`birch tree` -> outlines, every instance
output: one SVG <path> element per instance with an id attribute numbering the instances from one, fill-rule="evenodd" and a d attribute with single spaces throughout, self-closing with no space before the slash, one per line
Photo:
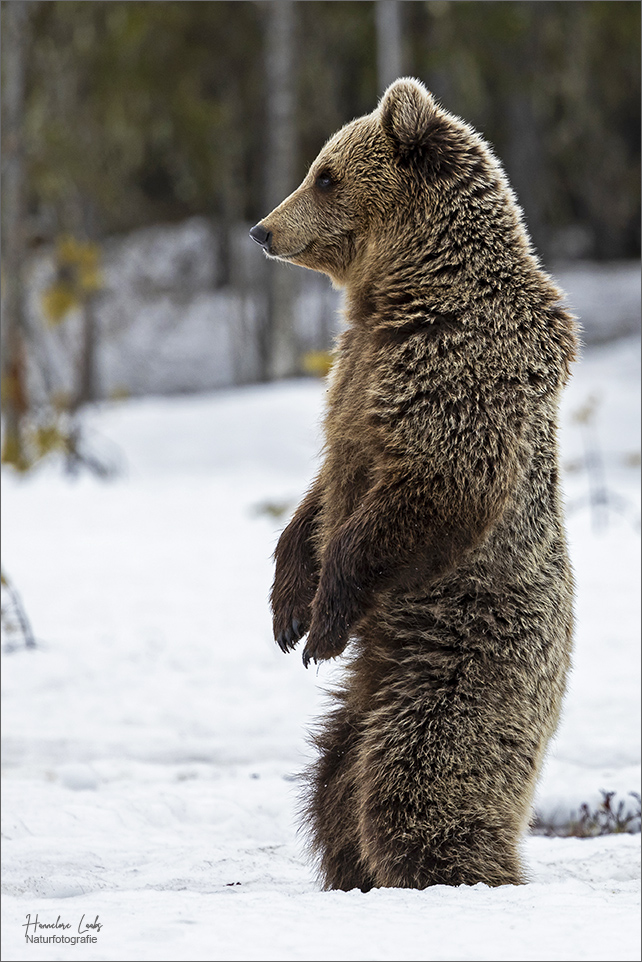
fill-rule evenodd
<path id="1" fill-rule="evenodd" d="M 377 58 L 377 74 L 379 93 L 383 92 L 392 82 L 405 73 L 402 25 L 402 5 L 400 0 L 376 0 L 375 4 L 376 16 Z"/>
<path id="2" fill-rule="evenodd" d="M 2 216 L 2 283 L 3 293 L 2 332 L 2 411 L 4 426 L 2 461 L 24 470 L 28 461 L 24 448 L 23 425 L 28 406 L 25 370 L 24 319 L 24 269 L 26 249 L 25 222 L 25 168 L 23 127 L 28 19 L 28 4 L 23 0 L 6 0 L 2 4 L 2 169 L 3 191 Z"/>
<path id="3" fill-rule="evenodd" d="M 294 189 L 296 140 L 294 87 L 295 0 L 272 0 L 266 7 L 265 59 L 267 99 L 267 139 L 265 181 L 266 214 L 273 209 Z M 286 265 L 275 265 L 269 273 L 268 307 L 262 352 L 265 376 L 270 380 L 297 374 L 298 354 L 294 322 L 294 274 Z"/>

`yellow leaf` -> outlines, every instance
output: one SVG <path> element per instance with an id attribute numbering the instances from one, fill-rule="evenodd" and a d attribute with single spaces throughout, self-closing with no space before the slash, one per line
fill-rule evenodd
<path id="1" fill-rule="evenodd" d="M 66 436 L 55 423 L 37 427 L 33 433 L 34 440 L 38 459 L 55 450 L 66 450 L 68 446 L 68 440 Z"/>
<path id="2" fill-rule="evenodd" d="M 62 322 L 68 313 L 73 309 L 79 306 L 80 301 L 76 292 L 68 282 L 56 281 L 43 291 L 41 298 L 42 308 L 46 318 L 51 326 L 55 326 Z"/>
<path id="3" fill-rule="evenodd" d="M 66 287 L 73 292 L 75 300 L 73 306 L 77 306 L 89 295 L 101 289 L 103 281 L 100 269 L 100 249 L 97 244 L 77 240 L 71 236 L 66 235 L 59 238 L 56 244 L 55 261 L 58 277 L 53 286 Z M 53 296 L 53 303 L 48 304 L 50 309 L 47 315 L 54 323 L 59 323 L 71 307 L 67 306 L 62 314 L 60 311 L 65 304 L 59 292 Z"/>
<path id="4" fill-rule="evenodd" d="M 311 351 L 304 354 L 302 358 L 302 365 L 305 372 L 320 377 L 324 377 L 328 374 L 333 362 L 333 356 L 328 351 Z"/>

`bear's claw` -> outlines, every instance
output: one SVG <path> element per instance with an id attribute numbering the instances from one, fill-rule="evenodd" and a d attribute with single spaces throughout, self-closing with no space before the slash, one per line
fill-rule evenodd
<path id="1" fill-rule="evenodd" d="M 279 633 L 276 638 L 277 643 L 283 652 L 287 653 L 293 649 L 304 633 L 304 629 L 301 623 L 298 619 L 294 618 L 289 626 Z"/>
<path id="2" fill-rule="evenodd" d="M 348 639 L 347 632 L 334 637 L 326 637 L 324 641 L 320 642 L 316 640 L 314 634 L 311 632 L 304 650 L 302 656 L 304 667 L 307 669 L 312 660 L 316 665 L 323 661 L 335 658 L 342 654 L 346 646 Z"/>

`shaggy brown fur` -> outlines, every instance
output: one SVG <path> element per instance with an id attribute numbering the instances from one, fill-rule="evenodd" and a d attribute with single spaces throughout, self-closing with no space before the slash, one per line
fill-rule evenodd
<path id="1" fill-rule="evenodd" d="M 287 652 L 307 633 L 303 663 L 338 657 L 352 640 L 345 682 L 316 738 L 319 758 L 309 773 L 306 823 L 325 887 L 341 889 L 483 882 L 492 885 L 523 882 L 518 849 L 547 743 L 557 725 L 571 653 L 573 581 L 566 550 L 558 478 L 557 409 L 576 346 L 574 322 L 560 306 L 560 293 L 534 256 L 512 191 L 490 148 L 469 126 L 440 108 L 421 84 L 406 78 L 390 86 L 376 111 L 345 126 L 325 145 L 301 186 L 251 232 L 272 256 L 326 273 L 346 290 L 347 329 L 340 338 L 328 393 L 325 458 L 318 477 L 278 542 L 272 599 L 275 638 Z"/>

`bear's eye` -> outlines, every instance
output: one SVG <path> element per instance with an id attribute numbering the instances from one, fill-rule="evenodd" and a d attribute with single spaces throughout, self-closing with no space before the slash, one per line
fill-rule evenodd
<path id="1" fill-rule="evenodd" d="M 317 176 L 315 180 L 315 186 L 319 188 L 320 190 L 325 191 L 329 190 L 335 183 L 334 178 L 328 170 L 322 170 Z"/>

